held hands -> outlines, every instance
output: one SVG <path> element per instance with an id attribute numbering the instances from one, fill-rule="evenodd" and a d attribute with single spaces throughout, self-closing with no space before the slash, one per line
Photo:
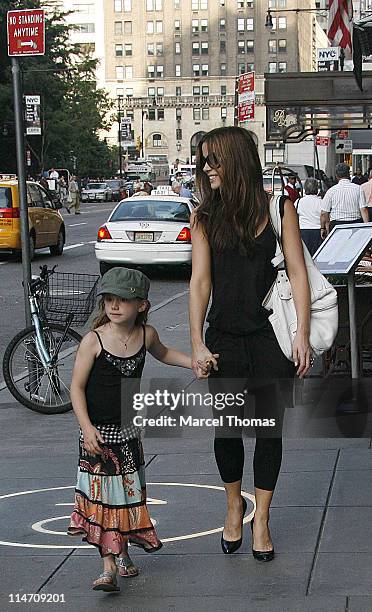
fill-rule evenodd
<path id="1" fill-rule="evenodd" d="M 298 332 L 294 340 L 293 345 L 293 353 L 292 353 L 294 361 L 296 367 L 298 366 L 297 374 L 300 379 L 304 378 L 310 368 L 313 364 L 314 359 L 313 359 L 311 347 L 309 343 L 309 338 L 308 334 Z"/>
<path id="2" fill-rule="evenodd" d="M 101 454 L 102 450 L 98 442 L 104 443 L 104 439 L 102 437 L 100 433 L 93 425 L 88 428 L 83 430 L 84 444 L 85 449 L 90 455 L 94 455 Z"/>
<path id="3" fill-rule="evenodd" d="M 217 359 L 219 358 L 219 354 L 212 354 L 203 343 L 196 348 L 192 351 L 192 368 L 195 374 L 198 379 L 204 379 L 209 377 L 212 368 L 216 371 L 218 371 Z"/>

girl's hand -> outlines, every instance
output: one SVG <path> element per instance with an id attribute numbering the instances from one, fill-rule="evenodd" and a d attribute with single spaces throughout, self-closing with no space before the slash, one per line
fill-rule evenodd
<path id="1" fill-rule="evenodd" d="M 293 353 L 292 353 L 295 365 L 298 366 L 297 374 L 299 378 L 303 378 L 306 374 L 311 366 L 313 362 L 312 353 L 311 347 L 309 343 L 309 338 L 308 334 L 297 332 L 295 339 L 293 343 Z"/>
<path id="2" fill-rule="evenodd" d="M 101 435 L 99 431 L 93 426 L 83 430 L 84 445 L 83 445 L 85 449 L 90 455 L 94 455 L 101 454 L 102 450 L 98 442 L 104 443 L 104 440 Z"/>
<path id="3" fill-rule="evenodd" d="M 212 368 L 216 371 L 218 371 L 217 359 L 219 358 L 219 354 L 212 354 L 202 342 L 197 348 L 193 349 L 192 356 L 192 368 L 197 378 L 200 379 L 208 378 L 209 375 Z"/>

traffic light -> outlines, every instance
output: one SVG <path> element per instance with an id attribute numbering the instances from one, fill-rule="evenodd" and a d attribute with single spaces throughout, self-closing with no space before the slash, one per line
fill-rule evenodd
<path id="1" fill-rule="evenodd" d="M 136 141 L 136 148 L 139 152 L 141 149 L 141 140 L 140 136 L 137 136 Z"/>

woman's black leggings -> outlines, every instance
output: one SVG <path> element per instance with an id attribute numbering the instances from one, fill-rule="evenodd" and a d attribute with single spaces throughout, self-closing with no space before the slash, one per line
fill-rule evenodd
<path id="1" fill-rule="evenodd" d="M 213 411 L 215 417 L 223 415 L 223 427 L 216 427 L 214 447 L 217 465 L 223 482 L 231 483 L 242 479 L 244 463 L 243 428 L 242 419 L 255 419 L 256 442 L 253 463 L 255 487 L 271 491 L 275 488 L 282 460 L 282 427 L 285 404 L 285 395 L 290 393 L 296 369 L 294 365 L 282 353 L 270 324 L 266 328 L 248 336 L 237 336 L 209 327 L 206 333 L 206 345 L 212 353 L 219 353 L 218 372 L 212 371 L 209 381 L 209 391 L 221 401 L 223 396 L 215 394 L 239 393 L 246 398 L 243 405 L 226 407 L 220 410 L 215 407 Z M 265 419 L 275 419 L 275 426 L 269 425 Z M 247 434 L 253 433 L 253 427 L 246 427 Z"/>

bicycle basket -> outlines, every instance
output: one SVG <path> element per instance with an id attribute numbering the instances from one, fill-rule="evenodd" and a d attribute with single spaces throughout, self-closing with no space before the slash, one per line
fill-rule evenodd
<path id="1" fill-rule="evenodd" d="M 74 315 L 71 323 L 77 326 L 84 325 L 87 321 L 95 306 L 97 291 L 97 285 L 100 277 L 97 275 L 56 272 L 48 277 L 46 284 L 40 292 L 38 298 L 39 307 L 46 320 L 51 323 L 60 323 L 65 321 L 68 315 Z"/>

